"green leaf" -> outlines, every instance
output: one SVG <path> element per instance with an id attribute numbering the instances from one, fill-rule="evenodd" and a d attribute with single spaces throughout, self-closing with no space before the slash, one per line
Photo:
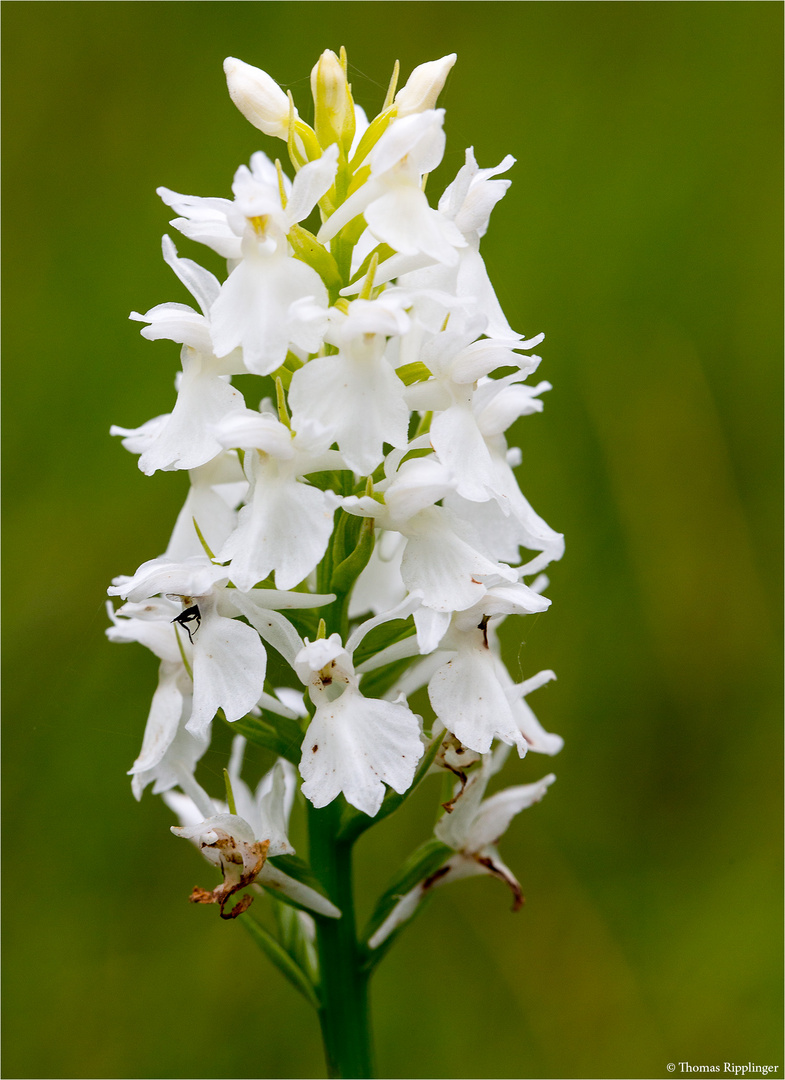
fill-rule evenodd
<path id="1" fill-rule="evenodd" d="M 310 979 L 302 969 L 273 936 L 263 927 L 246 913 L 240 916 L 241 922 L 259 947 L 288 980 L 306 999 L 318 1011 L 322 1007 L 315 987 Z"/>
<path id="2" fill-rule="evenodd" d="M 284 364 L 273 372 L 273 379 L 275 380 L 280 379 L 284 390 L 288 391 L 290 387 L 293 372 Z"/>
<path id="3" fill-rule="evenodd" d="M 311 485 L 323 491 L 331 490 L 340 495 L 351 495 L 354 485 L 353 473 L 348 470 L 334 470 L 309 473 L 306 478 Z"/>
<path id="4" fill-rule="evenodd" d="M 371 122 L 361 138 L 356 151 L 350 163 L 352 171 L 356 171 L 397 114 L 397 109 L 393 106 L 381 113 Z"/>
<path id="5" fill-rule="evenodd" d="M 362 675 L 361 688 L 365 697 L 380 698 L 389 690 L 403 673 L 414 663 L 422 659 L 418 654 L 412 657 L 404 658 Z"/>
<path id="6" fill-rule="evenodd" d="M 354 662 L 357 667 L 389 646 L 414 634 L 416 629 L 413 619 L 410 615 L 407 619 L 392 619 L 376 627 L 365 636 L 354 652 Z"/>
<path id="7" fill-rule="evenodd" d="M 335 515 L 333 533 L 331 541 L 332 558 L 335 566 L 342 562 L 356 547 L 363 519 L 355 515 L 349 514 L 342 508 L 338 508 Z"/>
<path id="8" fill-rule="evenodd" d="M 301 920 L 292 906 L 286 904 L 273 902 L 272 909 L 278 934 L 278 939 L 285 950 L 314 983 L 318 983 L 318 963 L 313 945 L 305 931 Z"/>
<path id="9" fill-rule="evenodd" d="M 286 610 L 285 614 L 288 621 L 294 626 L 301 638 L 308 637 L 310 641 L 315 639 L 320 616 L 325 608 L 293 608 Z M 302 691 L 302 685 L 297 688 Z M 282 682 L 276 685 L 283 685 Z M 268 649 L 272 648 L 268 644 Z"/>
<path id="10" fill-rule="evenodd" d="M 452 848 L 437 839 L 432 837 L 413 852 L 400 867 L 384 892 L 380 897 L 369 919 L 363 938 L 367 940 L 379 928 L 390 913 L 399 899 L 410 891 L 419 882 L 424 880 L 437 870 L 454 852 Z"/>
<path id="11" fill-rule="evenodd" d="M 437 735 L 426 749 L 415 773 L 412 783 L 405 793 L 400 794 L 391 789 L 388 789 L 377 814 L 371 817 L 352 807 L 348 807 L 341 820 L 338 836 L 341 841 L 352 843 L 366 830 L 398 809 L 421 783 L 432 763 L 441 745 L 442 735 Z"/>
<path id="12" fill-rule="evenodd" d="M 400 898 L 440 868 L 454 852 L 452 848 L 435 838 L 431 838 L 413 852 L 401 866 L 385 891 L 380 897 L 372 913 L 362 938 L 367 954 L 366 964 L 373 966 L 380 960 L 399 933 L 415 916 L 423 907 L 422 901 L 415 909 L 409 919 L 403 921 L 377 949 L 371 950 L 367 948 L 367 942 L 390 914 Z"/>
<path id="13" fill-rule="evenodd" d="M 375 540 L 375 522 L 373 518 L 362 518 L 360 527 L 355 546 L 344 559 L 334 566 L 331 579 L 331 591 L 339 594 L 348 592 L 367 564 L 373 551 Z"/>
<path id="14" fill-rule="evenodd" d="M 272 751 L 296 765 L 300 763 L 303 734 L 296 721 L 286 717 L 278 716 L 263 710 L 261 717 L 248 715 L 236 721 L 224 721 L 234 733 L 243 735 L 248 741 Z"/>
<path id="15" fill-rule="evenodd" d="M 321 244 L 313 234 L 298 224 L 293 224 L 289 232 L 287 238 L 292 247 L 294 256 L 316 270 L 328 288 L 340 288 L 343 284 L 339 270 L 333 255 Z"/>

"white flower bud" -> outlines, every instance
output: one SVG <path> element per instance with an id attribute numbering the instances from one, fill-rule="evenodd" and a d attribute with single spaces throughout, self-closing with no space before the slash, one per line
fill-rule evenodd
<path id="1" fill-rule="evenodd" d="M 399 118 L 434 108 L 437 99 L 443 87 L 447 77 L 457 58 L 457 54 L 453 53 L 438 60 L 425 63 L 415 68 L 411 74 L 405 86 L 396 94 L 395 101 Z"/>
<path id="2" fill-rule="evenodd" d="M 224 62 L 224 70 L 226 75 L 228 89 L 233 102 L 249 122 L 265 134 L 286 140 L 288 136 L 290 112 L 289 99 L 277 83 L 264 71 L 233 57 L 228 57 Z"/>

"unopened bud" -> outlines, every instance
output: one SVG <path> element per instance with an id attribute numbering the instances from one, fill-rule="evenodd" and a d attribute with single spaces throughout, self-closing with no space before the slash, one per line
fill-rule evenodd
<path id="1" fill-rule="evenodd" d="M 457 58 L 457 54 L 453 53 L 438 60 L 425 63 L 415 68 L 411 74 L 405 86 L 398 91 L 394 100 L 397 107 L 397 117 L 402 117 L 418 113 L 434 108 L 447 77 Z"/>
<path id="2" fill-rule="evenodd" d="M 289 99 L 277 83 L 264 71 L 233 57 L 228 57 L 224 62 L 224 70 L 226 75 L 228 89 L 232 100 L 248 121 L 265 134 L 286 140 L 289 132 L 290 110 Z"/>
<path id="3" fill-rule="evenodd" d="M 354 136 L 355 126 L 354 104 L 344 68 L 336 54 L 330 50 L 325 50 L 311 72 L 311 86 L 315 107 L 314 128 L 320 145 L 324 148 L 333 143 L 338 143 L 348 151 Z"/>

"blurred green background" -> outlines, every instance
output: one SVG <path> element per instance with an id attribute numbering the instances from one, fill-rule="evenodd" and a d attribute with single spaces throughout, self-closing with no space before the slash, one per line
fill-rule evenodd
<path id="1" fill-rule="evenodd" d="M 567 534 L 567 556 L 551 569 L 553 609 L 506 643 L 515 673 L 554 667 L 560 679 L 531 700 L 544 725 L 567 739 L 561 757 L 510 763 L 504 782 L 530 782 L 554 767 L 559 780 L 542 804 L 518 817 L 501 845 L 529 900 L 515 917 L 503 886 L 486 877 L 444 889 L 384 962 L 374 985 L 379 1071 L 383 1077 L 661 1077 L 668 1062 L 777 1064 L 781 1067 L 780 773 L 781 3 L 9 2 L 3 3 L 5 599 L 5 1077 L 316 1077 L 324 1074 L 317 1025 L 305 1005 L 235 926 L 185 902 L 193 884 L 213 885 L 207 864 L 168 832 L 169 811 L 149 793 L 136 805 L 125 773 L 139 749 L 157 666 L 144 649 L 106 644 L 105 585 L 163 549 L 185 488 L 181 474 L 144 478 L 107 427 L 134 426 L 170 408 L 178 347 L 143 341 L 127 312 L 187 297 L 159 256 L 169 213 L 154 194 L 159 184 L 190 194 L 228 196 L 234 169 L 258 148 L 280 153 L 230 105 L 220 65 L 227 54 L 261 66 L 292 91 L 307 118 L 309 71 L 322 49 L 347 46 L 356 100 L 376 111 L 396 56 L 405 78 L 414 65 L 455 50 L 460 57 L 439 103 L 447 107 L 448 153 L 428 192 L 440 192 L 472 144 L 482 167 L 514 154 L 513 187 L 495 212 L 483 253 L 512 326 L 547 334 L 539 376 L 555 384 L 543 414 L 520 423 L 522 490 L 551 525 Z M 360 842 L 360 906 L 365 912 L 398 862 L 428 834 L 434 787 Z M 216 267 L 209 254 L 180 238 L 180 251 Z M 219 773 L 222 740 L 206 766 Z"/>

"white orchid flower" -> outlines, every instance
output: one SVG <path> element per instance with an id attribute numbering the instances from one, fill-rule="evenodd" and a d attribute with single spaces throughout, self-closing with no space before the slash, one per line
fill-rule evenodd
<path id="1" fill-rule="evenodd" d="M 335 310 L 326 339 L 340 347 L 337 354 L 315 358 L 294 373 L 289 393 L 293 427 L 297 428 L 301 418 L 307 417 L 318 423 L 338 445 L 347 465 L 360 475 L 369 475 L 384 459 L 384 442 L 398 448 L 406 444 L 409 418 L 404 385 L 385 356 L 388 337 L 406 334 L 411 323 L 405 311 L 406 296 L 383 294 L 377 301 L 357 300 L 350 305 L 348 315 Z"/>
<path id="2" fill-rule="evenodd" d="M 497 843 L 518 813 L 540 801 L 555 777 L 552 773 L 535 783 L 506 788 L 483 801 L 486 786 L 497 768 L 492 756 L 488 755 L 454 800 L 452 812 L 444 814 L 434 829 L 435 837 L 454 850 L 454 855 L 402 897 L 382 924 L 369 939 L 370 949 L 378 948 L 395 929 L 411 917 L 422 900 L 435 888 L 466 877 L 489 874 L 502 880 L 513 892 L 513 910 L 517 910 L 523 903 L 522 889 L 515 876 L 500 858 Z"/>
<path id="3" fill-rule="evenodd" d="M 180 613 L 181 605 L 164 598 L 139 603 L 128 602 L 115 612 L 108 600 L 107 609 L 112 625 L 105 631 L 109 640 L 115 642 L 137 642 L 151 650 L 160 660 L 158 683 L 152 700 L 140 753 L 130 770 L 133 793 L 138 800 L 147 786 L 152 782 L 154 794 L 162 793 L 177 784 L 187 783 L 197 763 L 209 745 L 209 730 L 195 737 L 184 729 L 191 715 L 193 687 L 170 623 Z"/>
<path id="4" fill-rule="evenodd" d="M 370 816 L 375 816 L 381 805 L 387 784 L 401 794 L 411 785 L 418 762 L 423 753 L 419 719 L 403 700 L 391 702 L 363 697 L 349 649 L 344 647 L 337 633 L 327 638 L 305 643 L 295 659 L 295 667 L 302 682 L 307 686 L 316 710 L 305 736 L 300 771 L 303 778 L 303 793 L 317 807 L 326 806 L 342 792 L 348 802 Z M 347 644 L 353 648 L 358 640 L 356 632 Z"/>
<path id="5" fill-rule="evenodd" d="M 437 410 L 430 426 L 430 441 L 438 458 L 455 475 L 457 493 L 470 501 L 484 502 L 493 494 L 495 476 L 493 460 L 477 415 L 478 381 L 484 380 L 490 387 L 504 381 L 485 378 L 496 368 L 514 365 L 520 369 L 511 379 L 521 379 L 536 368 L 540 357 L 523 356 L 513 350 L 533 347 L 542 339 L 541 335 L 530 340 L 478 338 L 485 328 L 487 320 L 483 317 L 459 320 L 457 328 L 450 327 L 424 343 L 420 352 L 420 360 L 432 374 L 432 379 L 412 385 L 407 393 L 407 403 L 421 411 Z"/>
<path id="6" fill-rule="evenodd" d="M 319 159 L 304 166 L 295 178 L 287 202 L 283 205 L 277 176 L 241 167 L 235 176 L 233 188 L 236 197 L 229 223 L 238 233 L 242 227 L 241 259 L 223 285 L 211 311 L 214 344 L 217 356 L 224 356 L 241 345 L 248 370 L 261 375 L 268 374 L 281 365 L 291 342 L 309 352 L 318 350 L 326 318 L 327 292 L 315 269 L 297 259 L 291 258 L 286 236 L 292 225 L 306 217 L 332 184 L 337 166 L 337 146 L 331 146 Z"/>
<path id="7" fill-rule="evenodd" d="M 388 483 L 378 486 L 383 491 L 384 505 L 371 496 L 346 497 L 341 504 L 347 512 L 361 516 L 374 517 L 382 528 L 399 532 L 407 539 L 401 563 L 401 576 L 409 592 L 421 594 L 423 606 L 442 612 L 460 611 L 470 607 L 484 595 L 487 585 L 503 580 L 514 581 L 518 575 L 510 567 L 493 560 L 459 534 L 460 523 L 450 511 L 434 504 L 455 488 L 455 481 L 451 473 L 433 457 L 412 458 L 403 463 Z"/>
<path id="8" fill-rule="evenodd" d="M 194 299 L 132 313 L 146 339 L 176 341 L 182 355 L 171 410 L 133 428 L 112 427 L 145 472 L 186 470 L 191 484 L 163 555 L 114 580 L 108 593 L 126 601 L 111 615 L 110 640 L 143 644 L 158 658 L 158 676 L 139 754 L 129 771 L 135 797 L 152 787 L 180 817 L 173 834 L 191 840 L 222 876 L 217 888 L 195 888 L 192 901 L 219 904 L 223 918 L 237 917 L 266 888 L 301 911 L 274 904 L 275 928 L 248 926 L 273 962 L 321 1013 L 338 1073 L 367 1075 L 362 996 L 366 976 L 393 935 L 434 887 L 469 875 L 488 874 L 506 881 L 519 907 L 522 889 L 495 846 L 514 815 L 541 797 L 554 776 L 485 796 L 487 785 L 511 751 L 556 754 L 563 741 L 540 725 L 526 698 L 556 676 L 549 670 L 515 679 L 503 665 L 496 629 L 503 618 L 545 611 L 543 567 L 563 554 L 564 541 L 527 503 L 513 471 L 522 459 L 505 435 L 518 419 L 539 412 L 550 383 L 526 384 L 541 360 L 532 352 L 544 335 L 526 338 L 511 329 L 485 269 L 479 246 L 514 159 L 480 170 L 472 149 L 436 207 L 426 194 L 445 152 L 444 111 L 435 107 L 456 55 L 419 65 L 397 93 L 397 63 L 381 111 L 369 120 L 354 102 L 346 53 L 323 52 L 311 74 L 313 128 L 300 119 L 291 97 L 266 72 L 231 57 L 224 66 L 231 99 L 257 129 L 285 142 L 295 179 L 260 151 L 234 172 L 230 198 L 201 198 L 158 189 L 180 232 L 228 261 L 217 277 L 163 239 L 163 258 Z M 310 917 L 341 915 L 319 888 L 343 906 L 352 889 L 348 851 L 360 833 L 397 807 L 411 791 L 426 753 L 429 765 L 458 779 L 433 836 L 399 871 L 372 919 L 370 951 L 356 938 L 352 913 L 336 924 Z M 223 802 L 207 791 L 217 770 L 202 763 L 216 719 L 236 724 Z M 288 818 L 298 785 L 308 801 L 309 868 L 295 858 Z M 254 787 L 242 775 L 246 738 L 257 753 L 286 755 Z M 359 1028 L 345 1057 L 337 994 L 346 991 Z M 413 693 L 426 694 L 433 723 L 428 739 L 409 702 Z M 348 978 L 331 971 L 339 953 Z"/>
<path id="9" fill-rule="evenodd" d="M 226 357 L 241 345 L 247 370 L 263 375 L 273 371 L 282 364 L 291 343 L 308 351 L 317 351 L 326 319 L 327 292 L 317 271 L 291 256 L 286 236 L 293 225 L 306 217 L 332 184 L 337 166 L 337 145 L 326 148 L 321 158 L 302 167 L 290 187 L 284 186 L 285 206 L 276 169 L 262 152 L 253 155 L 250 168 L 241 165 L 233 181 L 234 201 L 196 198 L 158 189 L 163 200 L 184 215 L 171 223 L 186 235 L 205 244 L 237 263 L 210 308 L 211 336 L 216 357 Z"/>
<path id="10" fill-rule="evenodd" d="M 327 219 L 317 237 L 323 243 L 335 236 L 350 220 L 362 213 L 373 237 L 405 255 L 423 254 L 431 260 L 453 266 L 458 260 L 457 248 L 466 246 L 466 241 L 453 223 L 429 205 L 422 187 L 422 177 L 437 167 L 443 155 L 445 143 L 443 130 L 444 110 L 427 109 L 394 121 L 379 140 L 370 155 L 370 178 Z"/>
<path id="11" fill-rule="evenodd" d="M 511 614 L 529 614 L 544 611 L 550 606 L 550 601 L 522 584 L 490 587 L 484 597 L 469 609 L 453 614 L 449 629 L 440 643 L 440 648 L 452 654 L 432 676 L 428 685 L 429 698 L 438 719 L 468 748 L 482 754 L 489 753 L 494 738 L 516 746 L 521 757 L 526 753 L 527 743 L 516 721 L 513 711 L 498 674 L 499 663 L 488 637 L 488 623 L 491 618 Z"/>
<path id="12" fill-rule="evenodd" d="M 246 716 L 263 695 L 267 656 L 259 634 L 276 646 L 294 629 L 275 609 L 313 606 L 330 601 L 328 597 L 261 589 L 245 595 L 240 589 L 228 588 L 229 570 L 213 563 L 205 556 L 196 556 L 181 562 L 155 559 L 143 564 L 132 578 L 117 579 L 107 592 L 138 602 L 161 594 L 181 598 L 182 610 L 172 621 L 180 634 L 180 642 L 193 676 L 193 708 L 185 729 L 198 737 L 205 733 L 220 707 L 229 722 Z M 245 615 L 253 625 L 249 626 L 238 620 L 237 615 Z"/>
<path id="13" fill-rule="evenodd" d="M 241 393 L 229 384 L 230 375 L 247 372 L 240 351 L 235 351 L 220 359 L 214 356 L 208 311 L 219 295 L 220 286 L 216 278 L 193 261 L 178 257 L 176 249 L 169 236 L 164 236 L 162 244 L 164 259 L 199 303 L 201 315 L 188 305 L 169 303 L 159 305 L 142 314 L 133 311 L 130 318 L 148 323 L 140 333 L 149 340 L 169 339 L 180 344 L 182 370 L 176 381 L 178 397 L 172 413 L 160 419 L 154 430 L 138 429 L 132 432 L 112 427 L 112 433 L 146 438 L 140 445 L 139 468 L 148 476 L 158 470 L 192 469 L 205 464 L 222 451 L 210 429 L 227 413 L 244 406 Z"/>
<path id="14" fill-rule="evenodd" d="M 487 228 L 492 210 L 508 189 L 511 181 L 494 179 L 499 173 L 507 171 L 516 161 L 508 154 L 497 167 L 481 170 L 477 165 L 472 148 L 467 148 L 465 164 L 439 200 L 438 214 L 460 234 L 463 243 L 455 247 L 456 257 L 452 261 L 435 259 L 423 251 L 405 254 L 402 249 L 379 265 L 375 278 L 377 286 L 397 278 L 398 285 L 417 293 L 424 290 L 437 290 L 451 295 L 462 303 L 468 314 L 483 314 L 487 320 L 487 336 L 505 339 L 522 337 L 511 328 L 503 312 L 479 251 L 480 240 Z M 342 290 L 343 295 L 354 295 L 361 285 L 356 283 Z"/>
<path id="15" fill-rule="evenodd" d="M 239 777 L 239 768 L 244 740 L 238 737 L 234 743 L 229 772 L 237 813 L 227 813 L 224 804 L 216 804 L 219 811 L 202 820 L 197 805 L 187 796 L 172 792 L 164 798 L 181 820 L 181 826 L 171 826 L 172 834 L 191 840 L 207 860 L 221 871 L 224 881 L 211 891 L 196 887 L 191 894 L 192 903 L 219 903 L 223 918 L 235 918 L 250 906 L 253 897 L 247 894 L 227 913 L 226 906 L 229 899 L 242 888 L 255 884 L 281 894 L 322 915 L 333 918 L 341 917 L 339 909 L 315 890 L 286 874 L 267 860 L 277 855 L 294 853 L 294 849 L 287 838 L 288 820 L 291 809 L 295 784 L 293 767 L 281 758 L 262 778 L 254 796 Z"/>
<path id="16" fill-rule="evenodd" d="M 293 433 L 273 415 L 243 409 L 227 419 L 215 432 L 223 445 L 240 447 L 246 450 L 244 464 L 250 487 L 245 506 L 239 511 L 237 527 L 222 546 L 218 555 L 221 561 L 231 561 L 231 577 L 239 589 L 248 590 L 274 572 L 277 589 L 291 589 L 305 579 L 323 556 L 333 528 L 333 515 L 341 500 L 331 490 L 324 491 L 301 480 L 306 473 L 344 465 L 338 454 L 321 449 L 327 441 L 317 422 L 303 423 L 301 432 Z"/>
<path id="17" fill-rule="evenodd" d="M 219 550 L 237 525 L 237 508 L 247 495 L 248 483 L 235 453 L 224 451 L 204 465 L 189 471 L 190 487 L 184 504 L 178 516 L 164 556 L 176 562 L 205 553 L 203 541 L 213 553 Z"/>

